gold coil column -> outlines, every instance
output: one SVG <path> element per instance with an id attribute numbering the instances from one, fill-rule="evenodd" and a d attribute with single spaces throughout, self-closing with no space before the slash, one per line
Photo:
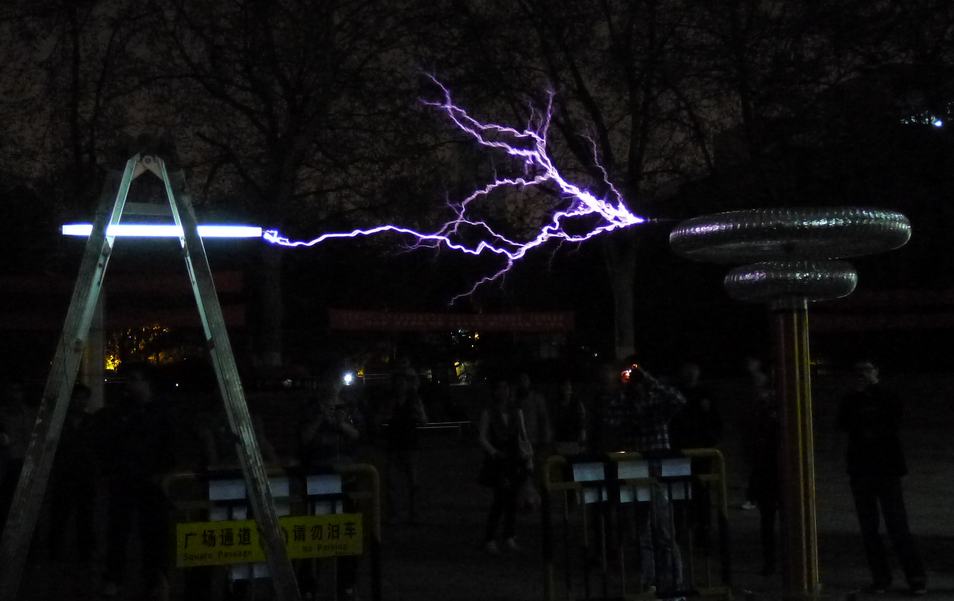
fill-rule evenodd
<path id="1" fill-rule="evenodd" d="M 779 455 L 780 491 L 780 523 L 783 558 L 782 576 L 786 591 L 808 595 L 817 593 L 819 577 L 814 476 L 814 456 L 812 422 L 811 383 L 807 302 L 801 300 L 774 306 L 771 314 L 776 388 L 779 403 L 780 447 Z"/>

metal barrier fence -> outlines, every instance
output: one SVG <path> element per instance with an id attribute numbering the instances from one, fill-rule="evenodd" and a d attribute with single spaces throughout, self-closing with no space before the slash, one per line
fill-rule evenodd
<path id="1" fill-rule="evenodd" d="M 697 597 L 731 599 L 731 571 L 724 459 L 716 449 L 696 449 L 653 455 L 626 452 L 549 457 L 543 466 L 541 497 L 544 601 L 557 600 L 556 570 L 562 566 L 564 599 L 609 600 Z M 562 549 L 558 549 L 556 530 L 563 530 Z M 554 525 L 554 511 L 560 511 L 558 525 Z M 713 578 L 713 563 L 718 563 L 717 578 Z M 632 553 L 635 559 L 627 562 L 627 553 Z M 576 587 L 582 585 L 582 597 Z M 628 564 L 637 568 L 627 571 Z"/>
<path id="2" fill-rule="evenodd" d="M 370 601 L 381 601 L 381 491 L 378 472 L 372 465 L 339 463 L 317 470 L 308 470 L 295 465 L 268 470 L 269 483 L 290 555 L 294 560 L 303 598 L 319 599 L 317 561 L 322 557 L 331 562 L 333 579 L 337 579 L 342 563 L 356 561 L 353 555 L 368 555 Z M 269 577 L 268 566 L 257 543 L 257 532 L 248 506 L 244 480 L 238 468 L 196 472 L 178 472 L 167 475 L 163 481 L 163 489 L 176 510 L 176 566 L 187 570 L 185 581 L 187 597 L 200 598 L 213 587 L 214 572 L 224 579 L 233 599 L 256 599 L 257 580 Z M 323 598 L 338 599 L 338 586 L 330 586 L 331 595 Z"/>
<path id="3" fill-rule="evenodd" d="M 417 432 L 449 432 L 454 431 L 459 438 L 463 438 L 466 434 L 470 434 L 476 430 L 474 422 L 467 420 L 463 421 L 430 422 L 416 426 Z M 383 432 L 386 432 L 389 425 L 388 423 L 381 424 Z"/>

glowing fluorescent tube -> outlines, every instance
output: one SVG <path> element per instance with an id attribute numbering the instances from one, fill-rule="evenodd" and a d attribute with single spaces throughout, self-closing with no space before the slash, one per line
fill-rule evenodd
<path id="1" fill-rule="evenodd" d="M 198 230 L 201 237 L 212 238 L 261 238 L 263 234 L 262 227 L 230 225 L 199 225 Z"/>
<path id="2" fill-rule="evenodd" d="M 116 224 L 108 227 L 107 235 L 118 237 L 178 237 L 182 235 L 182 228 L 175 225 L 141 224 Z M 198 231 L 200 236 L 204 238 L 262 238 L 262 228 L 251 226 L 225 225 L 198 225 Z M 63 235 L 76 236 L 89 236 L 92 231 L 92 224 L 64 224 L 61 230 Z"/>

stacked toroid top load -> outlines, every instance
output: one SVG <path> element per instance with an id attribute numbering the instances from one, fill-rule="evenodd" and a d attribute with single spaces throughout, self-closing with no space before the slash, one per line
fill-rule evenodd
<path id="1" fill-rule="evenodd" d="M 751 263 L 732 270 L 725 278 L 724 285 L 730 297 L 739 300 L 770 303 L 781 306 L 839 298 L 851 294 L 857 283 L 857 273 L 849 263 L 837 259 L 860 256 L 899 248 L 909 240 L 911 233 L 909 220 L 900 213 L 879 209 L 846 207 L 842 208 L 790 208 L 742 210 L 697 217 L 679 224 L 670 235 L 670 243 L 676 253 L 691 259 L 721 263 Z"/>

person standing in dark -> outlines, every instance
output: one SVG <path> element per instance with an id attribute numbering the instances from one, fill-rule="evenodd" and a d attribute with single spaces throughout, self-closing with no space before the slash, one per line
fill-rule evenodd
<path id="1" fill-rule="evenodd" d="M 879 530 L 879 523 L 882 516 L 893 547 L 897 553 L 911 594 L 922 595 L 927 592 L 925 570 L 909 528 L 900 479 L 908 473 L 900 442 L 899 427 L 903 412 L 900 400 L 882 388 L 877 367 L 871 361 L 860 361 L 854 365 L 855 389 L 845 397 L 839 408 L 837 422 L 839 427 L 848 433 L 847 469 L 868 562 L 874 580 L 868 591 L 874 593 L 884 592 L 893 582 L 885 548 Z"/>
<path id="2" fill-rule="evenodd" d="M 0 525 L 5 525 L 14 497 L 26 455 L 35 421 L 35 411 L 25 403 L 22 385 L 16 380 L 6 380 L 0 389 Z"/>
<path id="3" fill-rule="evenodd" d="M 609 404 L 604 413 L 606 436 L 617 441 L 617 450 L 634 451 L 651 457 L 671 450 L 669 427 L 671 419 L 685 405 L 686 400 L 679 391 L 658 381 L 629 358 L 621 366 L 619 372 L 622 383 L 622 393 Z M 642 503 L 636 503 L 636 521 L 639 534 L 640 564 L 644 580 L 654 584 L 659 592 L 666 593 L 682 589 L 682 564 L 680 550 L 673 531 L 672 509 L 663 487 L 654 487 L 651 493 L 651 508 Z"/>
<path id="4" fill-rule="evenodd" d="M 201 411 L 192 425 L 191 433 L 196 443 L 196 453 L 190 458 L 195 468 L 214 478 L 220 477 L 214 472 L 223 470 L 230 471 L 240 469 L 239 447 L 240 439 L 232 429 L 220 390 L 216 390 L 207 397 L 207 404 Z M 183 571 L 182 601 L 208 601 L 213 595 L 213 579 L 218 566 L 196 566 Z M 266 468 L 281 466 L 280 459 L 267 436 L 260 416 L 249 413 L 257 444 Z M 250 580 L 233 580 L 231 598 L 240 599 L 246 597 Z M 206 521 L 210 520 L 209 511 L 195 521 Z"/>
<path id="5" fill-rule="evenodd" d="M 500 552 L 497 543 L 498 526 L 502 520 L 502 537 L 506 546 L 511 550 L 519 550 L 516 540 L 516 511 L 519 492 L 529 476 L 533 451 L 528 438 L 523 414 L 513 397 L 508 383 L 503 379 L 496 383 L 492 400 L 482 411 L 479 421 L 479 442 L 484 452 L 483 462 L 478 480 L 480 484 L 493 489 L 493 501 L 487 518 L 484 541 L 484 550 L 492 555 Z"/>
<path id="6" fill-rule="evenodd" d="M 558 403 L 555 409 L 554 430 L 554 440 L 556 452 L 565 455 L 570 455 L 582 452 L 587 439 L 586 432 L 586 411 L 582 401 L 574 396 L 572 383 L 566 379 L 561 385 Z"/>
<path id="7" fill-rule="evenodd" d="M 59 560 L 70 517 L 74 518 L 75 524 L 77 557 L 81 563 L 88 564 L 92 561 L 95 548 L 94 527 L 94 505 L 96 493 L 97 464 L 95 455 L 93 423 L 95 415 L 89 411 L 90 389 L 82 383 L 77 383 L 74 387 L 52 467 L 50 490 L 52 499 L 50 525 L 47 542 L 50 559 L 54 561 Z"/>
<path id="8" fill-rule="evenodd" d="M 534 452 L 534 456 L 531 460 L 531 480 L 525 483 L 526 488 L 518 493 L 518 509 L 529 511 L 540 505 L 543 469 L 532 470 L 533 466 L 543 466 L 552 449 L 553 441 L 553 432 L 548 405 L 543 395 L 532 387 L 529 375 L 522 371 L 517 377 L 512 388 L 515 402 L 522 414 L 528 441 Z"/>
<path id="9" fill-rule="evenodd" d="M 101 465 L 108 482 L 107 552 L 102 597 L 116 597 L 125 575 L 128 541 L 136 515 L 142 558 L 143 580 L 151 599 L 165 599 L 168 595 L 167 567 L 170 526 L 170 508 L 161 487 L 161 479 L 175 464 L 173 449 L 174 422 L 165 404 L 156 398 L 151 368 L 147 364 L 137 363 L 121 367 L 120 374 L 126 379 L 123 398 L 115 405 L 106 407 L 98 413 L 97 430 Z"/>
<path id="10" fill-rule="evenodd" d="M 671 446 L 676 449 L 706 449 L 715 447 L 721 439 L 723 431 L 723 421 L 716 407 L 711 392 L 700 384 L 701 370 L 697 364 L 687 363 L 680 368 L 678 389 L 686 399 L 686 403 L 673 417 L 670 423 Z M 701 481 L 693 481 L 690 510 L 697 542 L 705 548 L 710 542 L 712 515 L 710 488 Z M 713 465 L 712 458 L 692 458 L 692 473 L 702 474 L 711 472 Z"/>
<path id="11" fill-rule="evenodd" d="M 760 537 L 763 559 L 762 576 L 774 575 L 777 567 L 777 550 L 776 525 L 779 503 L 779 444 L 780 437 L 777 399 L 773 393 L 762 397 L 754 411 L 750 444 L 752 453 L 751 464 L 750 498 L 758 507 L 760 515 Z"/>
<path id="12" fill-rule="evenodd" d="M 763 486 L 756 481 L 757 476 L 754 472 L 755 464 L 759 462 L 755 445 L 755 441 L 758 437 L 757 422 L 758 411 L 774 393 L 769 376 L 764 373 L 762 361 L 754 357 L 747 357 L 744 362 L 747 378 L 747 387 L 743 407 L 743 435 L 744 449 L 743 460 L 749 471 L 749 479 L 746 491 L 746 497 L 739 509 L 750 510 L 757 507 L 754 497 L 754 490 Z"/>
<path id="13" fill-rule="evenodd" d="M 532 388 L 530 376 L 525 372 L 521 372 L 516 379 L 514 393 L 514 400 L 521 411 L 525 421 L 527 434 L 530 442 L 538 453 L 545 453 L 547 448 L 552 443 L 553 435 L 548 408 L 544 396 Z"/>
<path id="14" fill-rule="evenodd" d="M 300 419 L 299 444 L 299 461 L 305 468 L 322 468 L 338 462 L 351 462 L 355 460 L 356 445 L 360 436 L 359 425 L 360 420 L 349 413 L 348 408 L 339 395 L 341 383 L 335 372 L 322 376 L 317 393 L 306 404 Z"/>
<path id="15" fill-rule="evenodd" d="M 607 433 L 616 443 L 620 450 L 634 451 L 645 453 L 672 450 L 669 425 L 674 415 L 685 406 L 686 400 L 678 389 L 662 383 L 636 364 L 629 361 L 623 361 L 630 366 L 618 370 L 622 381 L 622 388 L 619 394 L 613 397 L 604 415 Z"/>
<path id="16" fill-rule="evenodd" d="M 196 433 L 202 448 L 202 466 L 207 470 L 240 468 L 240 461 L 237 446 L 240 442 L 238 435 L 233 432 L 221 395 L 217 393 L 213 403 Z M 266 466 L 279 466 L 281 462 L 276 450 L 266 435 L 264 425 L 260 416 L 256 414 L 250 414 L 252 426 L 262 459 Z"/>
<path id="17" fill-rule="evenodd" d="M 622 392 L 622 385 L 618 365 L 614 363 L 607 363 L 599 367 L 596 384 L 596 392 L 592 401 L 593 418 L 590 424 L 589 449 L 596 452 L 605 453 L 621 450 L 618 429 L 610 422 L 609 415 L 613 408 L 619 405 Z"/>
<path id="18" fill-rule="evenodd" d="M 389 513 L 393 515 L 396 511 L 398 473 L 406 479 L 408 498 L 408 519 L 410 523 L 416 523 L 418 516 L 415 502 L 418 486 L 415 456 L 418 446 L 417 427 L 428 422 L 418 391 L 418 376 L 412 371 L 413 376 L 406 373 L 395 373 L 391 379 L 391 394 L 382 408 L 379 423 L 387 423 L 386 437 L 387 459 L 385 477 L 388 494 L 387 504 Z"/>
<path id="19" fill-rule="evenodd" d="M 605 363 L 599 367 L 596 380 L 596 390 L 591 402 L 593 416 L 590 424 L 587 439 L 587 451 L 598 453 L 611 453 L 624 450 L 618 417 L 623 397 L 623 384 L 620 377 L 621 373 L 617 363 Z M 595 530 L 596 541 L 595 548 L 601 550 L 606 549 L 607 560 L 614 557 L 620 542 L 620 533 L 623 529 L 620 525 L 620 517 L 616 510 L 617 505 L 606 503 L 592 503 L 595 523 L 602 523 L 604 526 Z M 565 477 L 572 478 L 572 465 L 565 468 Z M 590 562 L 596 562 L 599 558 L 592 558 Z"/>
<path id="20" fill-rule="evenodd" d="M 701 370 L 697 364 L 687 363 L 680 368 L 678 389 L 686 400 L 686 404 L 673 416 L 669 426 L 672 446 L 679 449 L 713 448 L 721 440 L 723 429 L 723 422 L 711 392 L 700 384 Z"/>
<path id="21" fill-rule="evenodd" d="M 318 391 L 307 403 L 299 420 L 299 460 L 302 467 L 308 472 L 325 472 L 335 463 L 355 462 L 356 444 L 360 437 L 360 417 L 349 412 L 348 406 L 340 396 L 342 381 L 341 375 L 336 369 L 328 369 L 321 377 Z M 358 556 L 343 556 L 336 559 L 336 599 L 347 601 L 355 598 L 355 587 L 358 575 Z M 298 571 L 299 586 L 304 593 L 303 599 L 312 599 L 318 571 L 314 562 L 303 562 Z M 353 512 L 356 508 L 353 500 L 346 493 L 342 504 L 343 512 Z M 342 483 L 342 492 L 347 493 L 354 489 L 354 481 L 345 478 Z"/>

